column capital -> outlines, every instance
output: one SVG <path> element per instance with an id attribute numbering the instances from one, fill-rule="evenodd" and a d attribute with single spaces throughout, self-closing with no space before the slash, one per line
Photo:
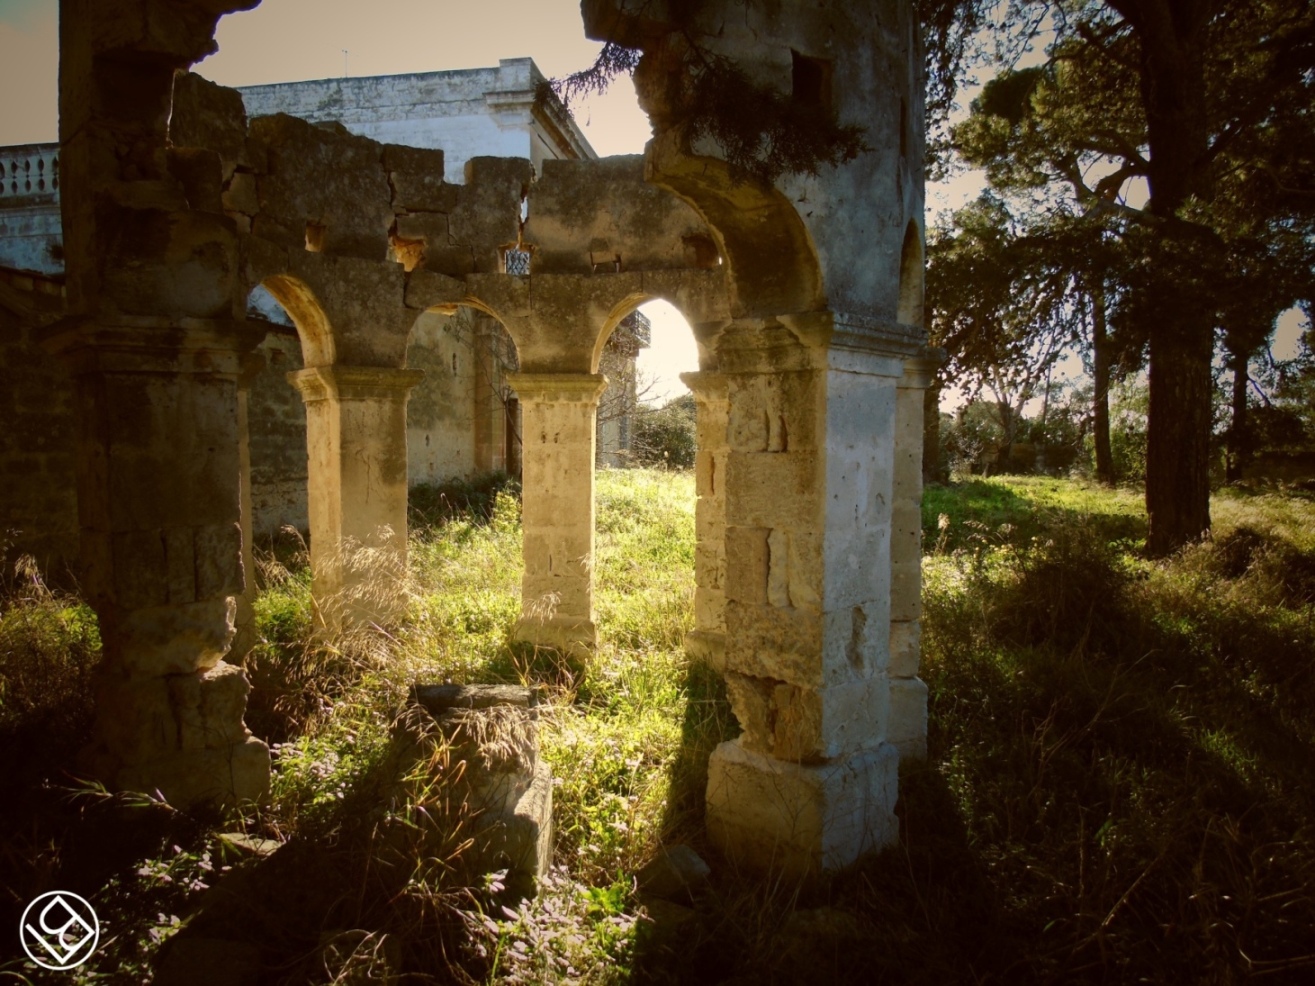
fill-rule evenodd
<path id="1" fill-rule="evenodd" d="M 693 393 L 697 401 L 704 402 L 724 402 L 728 400 L 728 377 L 722 373 L 707 371 L 681 373 L 680 378 Z"/>
<path id="2" fill-rule="evenodd" d="M 506 378 L 522 402 L 530 400 L 552 403 L 578 403 L 596 405 L 608 384 L 606 376 L 596 373 L 512 373 Z"/>
<path id="3" fill-rule="evenodd" d="M 329 399 L 346 400 L 405 400 L 411 390 L 424 376 L 424 371 L 390 367 L 329 365 L 308 368 L 288 373 L 287 378 L 300 392 L 306 404 Z"/>

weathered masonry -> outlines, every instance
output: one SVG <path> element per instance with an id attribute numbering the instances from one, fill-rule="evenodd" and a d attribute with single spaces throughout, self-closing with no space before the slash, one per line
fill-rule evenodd
<path id="1" fill-rule="evenodd" d="M 280 114 L 248 120 L 240 96 L 186 72 L 211 49 L 216 19 L 251 0 L 61 0 L 61 165 L 68 310 L 46 339 L 72 373 L 83 584 L 100 617 L 105 654 L 94 769 L 113 786 L 163 790 L 173 801 L 261 797 L 269 775 L 268 751 L 242 724 L 247 681 L 225 658 L 245 576 L 241 464 L 243 364 L 256 343 L 245 319 L 248 294 L 262 284 L 294 318 L 304 365 L 292 378 L 306 405 L 314 590 L 327 619 L 388 620 L 398 615 L 365 593 L 347 546 L 366 545 L 399 569 L 406 564 L 407 397 L 421 375 L 407 364 L 408 341 L 422 312 L 472 307 L 497 320 L 516 345 L 523 434 L 524 639 L 569 649 L 593 646 L 593 474 L 600 352 L 612 329 L 642 301 L 666 298 L 686 315 L 700 344 L 701 370 L 689 378 L 699 405 L 697 623 L 689 648 L 724 672 L 743 734 L 713 754 L 707 796 L 710 835 L 731 856 L 797 871 L 835 868 L 894 840 L 898 758 L 923 751 L 926 693 L 917 676 L 921 392 L 927 374 L 920 323 L 922 250 L 921 103 L 914 21 L 908 2 L 744 4 L 712 0 L 678 30 L 655 4 L 633 0 L 586 2 L 586 30 L 645 51 L 636 82 L 657 132 L 645 156 L 574 162 L 471 158 L 461 186 L 446 181 L 442 151 L 389 145 Z M 801 76 L 830 80 L 795 97 L 828 100 L 841 121 L 864 123 L 872 149 L 834 169 L 765 186 L 733 182 L 715 147 L 689 146 L 662 104 L 687 37 L 732 60 L 754 80 L 790 93 Z"/>
<path id="2" fill-rule="evenodd" d="M 10 426 L 0 440 L 0 472 L 43 476 L 43 484 L 0 484 L 0 561 L 32 554 L 47 576 L 63 583 L 77 564 L 77 527 L 72 458 L 67 435 L 71 430 L 71 383 L 55 359 L 34 343 L 33 329 L 62 315 L 63 250 L 59 193 L 59 144 L 0 147 L 0 280 L 29 286 L 10 297 L 1 318 L 19 323 L 4 342 L 15 373 L 1 407 Z M 492 154 L 526 158 L 541 172 L 544 160 L 597 158 L 559 102 L 534 103 L 535 86 L 544 78 L 531 59 L 519 57 L 489 68 L 277 84 L 238 90 L 250 117 L 287 112 L 309 121 L 408 146 L 444 148 L 445 172 L 459 183 L 469 157 Z M 427 312 L 414 323 L 408 345 L 407 365 L 425 372 L 408 401 L 408 479 L 411 486 L 504 471 L 519 477 L 520 408 L 506 376 L 517 369 L 515 345 L 494 317 L 464 306 L 451 314 Z M 248 297 L 247 316 L 253 331 L 264 327 L 264 337 L 244 362 L 243 389 L 245 405 L 251 532 L 258 540 L 286 529 L 308 530 L 306 408 L 286 376 L 303 368 L 300 342 L 290 317 L 259 284 Z M 599 464 L 624 465 L 635 398 L 635 356 L 647 340 L 645 318 L 638 311 L 622 321 L 605 346 L 601 364 L 611 383 L 600 403 L 598 447 Z"/>

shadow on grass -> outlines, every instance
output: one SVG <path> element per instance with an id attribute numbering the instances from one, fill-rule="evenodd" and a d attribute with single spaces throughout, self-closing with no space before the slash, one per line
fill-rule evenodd
<path id="1" fill-rule="evenodd" d="M 742 984 L 956 983 L 975 981 L 976 970 L 1004 967 L 1027 934 L 1027 928 L 1009 925 L 983 863 L 970 845 L 950 790 L 935 769 L 916 768 L 903 772 L 899 806 L 901 833 L 899 845 L 829 878 L 800 883 L 758 874 L 737 872 L 720 862 L 710 890 L 697 901 L 695 915 L 677 926 L 653 925 L 640 937 L 631 983 Z"/>
<path id="2" fill-rule="evenodd" d="M 1114 509 L 1095 509 L 1102 501 L 1108 503 L 1103 492 L 1090 494 L 1091 502 L 1081 502 L 1072 497 L 1073 483 L 1038 480 L 1025 484 L 996 480 L 970 480 L 965 482 L 926 486 L 922 503 L 923 544 L 926 552 L 935 554 L 1021 543 L 1059 525 L 1080 524 L 1095 528 L 1110 541 L 1145 541 L 1146 523 L 1143 515 Z M 1019 492 L 1020 488 L 1037 492 L 1034 498 Z"/>
<path id="3" fill-rule="evenodd" d="M 453 520 L 459 519 L 476 524 L 488 523 L 492 518 L 499 493 L 508 493 L 519 498 L 520 484 L 506 473 L 494 472 L 468 480 L 458 479 L 442 484 L 420 484 L 410 488 L 408 498 L 408 524 L 414 528 L 443 526 Z"/>
<path id="4" fill-rule="evenodd" d="M 924 618 L 924 675 L 931 689 L 930 762 L 901 773 L 899 846 L 813 887 L 787 886 L 715 863 L 711 892 L 675 924 L 662 919 L 640 940 L 632 979 L 644 983 L 978 983 L 1265 982 L 1306 983 L 1315 967 L 1315 797 L 1308 782 L 1315 755 L 1315 630 L 1310 623 L 1309 558 L 1293 545 L 1256 532 L 1231 533 L 1159 566 L 1138 565 L 1102 524 L 1056 511 L 1038 521 L 1034 542 L 1017 547 L 998 565 L 976 566 L 964 556 L 957 581 L 930 588 Z M 715 743 L 692 705 L 668 807 L 668 831 L 702 851 L 702 786 L 707 754 Z"/>

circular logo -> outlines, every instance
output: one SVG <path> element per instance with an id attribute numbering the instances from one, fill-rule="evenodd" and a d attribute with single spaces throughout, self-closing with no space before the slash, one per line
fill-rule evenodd
<path id="1" fill-rule="evenodd" d="M 20 939 L 27 955 L 42 968 L 57 971 L 72 969 L 87 960 L 97 946 L 99 935 L 99 922 L 93 909 L 84 898 L 67 891 L 52 891 L 41 895 L 28 905 L 20 920 Z"/>

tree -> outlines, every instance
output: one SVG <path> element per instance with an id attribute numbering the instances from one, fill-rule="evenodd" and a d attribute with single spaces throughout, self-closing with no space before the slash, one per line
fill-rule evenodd
<path id="1" fill-rule="evenodd" d="M 974 399 L 984 390 L 991 395 L 1002 437 L 1001 453 L 1005 458 L 1017 435 L 1025 404 L 1047 392 L 1051 372 L 1067 348 L 1076 341 L 1080 312 L 1076 305 L 1075 282 L 1062 257 L 1055 263 L 1045 229 L 1023 229 L 1000 199 L 987 194 L 962 209 L 933 233 L 928 251 L 927 292 L 928 324 L 932 342 L 946 350 L 947 360 L 939 372 L 962 385 Z"/>
<path id="2" fill-rule="evenodd" d="M 1213 340 L 1218 308 L 1214 294 L 1228 263 L 1216 209 L 1222 200 L 1248 204 L 1253 214 L 1309 215 L 1315 200 L 1315 150 L 1310 109 L 1315 95 L 1315 8 L 1305 0 L 917 0 L 926 57 L 932 161 L 943 160 L 938 139 L 966 65 L 972 64 L 979 30 L 996 40 L 996 68 L 1009 69 L 1035 39 L 1046 33 L 1049 68 L 1083 98 L 1064 103 L 1066 134 L 1075 150 L 1119 161 L 1115 174 L 1144 177 L 1151 195 L 1145 209 L 1126 209 L 1126 242 L 1136 255 L 1120 298 L 1124 323 L 1144 333 L 1150 366 L 1150 443 L 1146 487 L 1151 554 L 1167 553 L 1208 532 Z M 613 47 L 585 77 L 588 86 L 644 64 L 644 58 L 675 59 L 680 69 L 667 75 L 679 83 L 661 108 L 663 123 L 716 139 L 741 172 L 758 178 L 812 169 L 844 159 L 862 148 L 862 133 L 815 125 L 711 56 L 683 33 L 640 58 Z M 701 0 L 681 0 L 665 10 L 678 23 L 701 8 Z M 1136 120 L 1131 132 L 1116 125 Z"/>
<path id="3" fill-rule="evenodd" d="M 1005 74 L 979 104 L 975 127 L 966 128 L 963 143 L 1000 185 L 1039 187 L 1053 180 L 1066 181 L 1084 211 L 1117 216 L 1129 258 L 1120 295 L 1118 319 L 1126 331 L 1145 340 L 1150 362 L 1150 404 L 1146 491 L 1152 554 L 1171 551 L 1208 531 L 1213 340 L 1230 285 L 1239 229 L 1307 220 L 1312 205 L 1310 106 L 1315 85 L 1315 12 L 1296 0 L 1083 0 L 1049 6 L 1051 38 L 1044 67 Z M 1144 208 L 1133 209 L 1117 195 L 1124 181 L 1144 177 L 1151 195 Z M 1011 10 L 1040 9 L 1043 5 L 1015 0 Z"/>

